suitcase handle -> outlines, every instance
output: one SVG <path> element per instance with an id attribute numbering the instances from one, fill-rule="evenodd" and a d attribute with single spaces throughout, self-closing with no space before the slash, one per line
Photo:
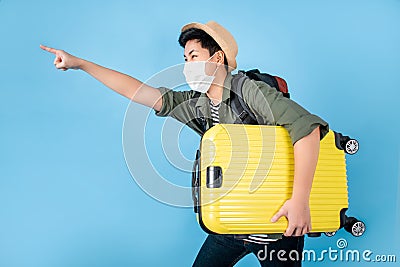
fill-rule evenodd
<path id="1" fill-rule="evenodd" d="M 222 168 L 219 166 L 209 166 L 207 167 L 206 178 L 206 184 L 207 188 L 220 188 L 222 185 L 223 176 L 222 172 Z"/>
<path id="2" fill-rule="evenodd" d="M 200 159 L 200 150 L 197 150 L 196 155 L 196 157 L 194 161 L 192 172 L 192 197 L 194 204 L 194 211 L 195 213 L 199 213 L 199 199 L 200 173 L 199 163 Z"/>

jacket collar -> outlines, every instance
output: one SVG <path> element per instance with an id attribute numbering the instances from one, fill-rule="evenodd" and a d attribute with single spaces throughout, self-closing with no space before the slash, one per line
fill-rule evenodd
<path id="1" fill-rule="evenodd" d="M 222 102 L 227 103 L 228 99 L 230 98 L 230 94 L 232 78 L 233 78 L 231 73 L 229 72 L 228 72 L 225 78 L 223 89 L 222 100 Z M 196 107 L 202 108 L 202 107 L 206 108 L 209 101 L 210 101 L 208 97 L 205 93 L 201 93 L 197 102 L 196 103 Z"/>

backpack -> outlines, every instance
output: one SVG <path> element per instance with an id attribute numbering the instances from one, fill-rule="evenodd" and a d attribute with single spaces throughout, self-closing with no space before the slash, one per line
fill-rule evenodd
<path id="1" fill-rule="evenodd" d="M 234 112 L 239 115 L 239 121 L 234 123 L 251 124 L 258 124 L 256 117 L 250 109 L 243 99 L 242 92 L 242 88 L 244 83 L 246 79 L 251 79 L 257 81 L 262 81 L 273 87 L 278 91 L 282 93 L 284 97 L 290 98 L 286 81 L 282 78 L 265 73 L 260 73 L 259 69 L 254 69 L 247 71 L 239 70 L 238 74 L 233 77 L 230 97 L 231 99 L 231 107 Z"/>

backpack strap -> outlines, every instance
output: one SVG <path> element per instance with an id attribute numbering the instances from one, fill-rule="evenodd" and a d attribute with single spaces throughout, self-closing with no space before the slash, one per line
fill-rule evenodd
<path id="1" fill-rule="evenodd" d="M 239 117 L 234 123 L 251 124 L 258 124 L 258 122 L 255 115 L 244 101 L 242 91 L 243 85 L 246 79 L 250 79 L 247 76 L 240 72 L 232 78 L 232 82 L 230 96 L 230 105 L 233 111 Z"/>

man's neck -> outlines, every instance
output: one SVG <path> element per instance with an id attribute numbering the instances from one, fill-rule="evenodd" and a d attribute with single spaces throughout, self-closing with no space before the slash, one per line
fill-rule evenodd
<path id="1" fill-rule="evenodd" d="M 226 71 L 221 71 L 215 78 L 209 89 L 206 93 L 206 95 L 210 98 L 214 105 L 218 105 L 222 100 L 223 91 L 225 79 L 226 79 L 227 73 Z"/>

